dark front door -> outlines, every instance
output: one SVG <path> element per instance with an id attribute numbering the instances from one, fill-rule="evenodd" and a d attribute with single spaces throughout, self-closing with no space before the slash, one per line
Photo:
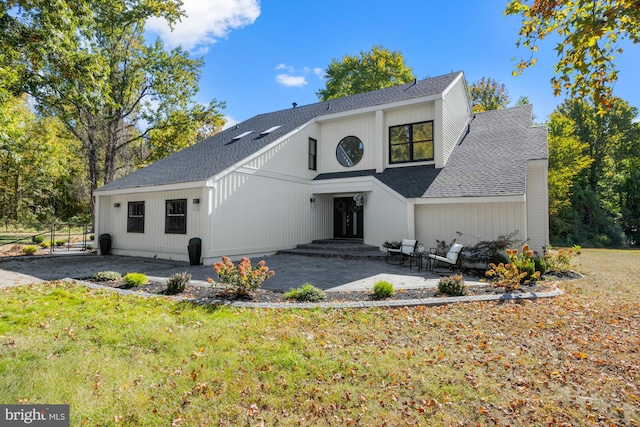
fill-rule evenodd
<path id="1" fill-rule="evenodd" d="M 342 198 L 334 198 L 334 238 L 363 238 L 363 206 L 357 207 L 352 197 L 346 197 Z"/>

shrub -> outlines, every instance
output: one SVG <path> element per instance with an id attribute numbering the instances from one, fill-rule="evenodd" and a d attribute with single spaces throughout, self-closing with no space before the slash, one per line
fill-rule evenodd
<path id="1" fill-rule="evenodd" d="M 544 258 L 536 254 L 533 259 L 535 267 L 535 271 L 540 273 L 541 276 L 545 274 L 547 270 L 547 266 L 545 261 Z"/>
<path id="2" fill-rule="evenodd" d="M 288 300 L 305 301 L 314 302 L 319 301 L 326 298 L 326 294 L 320 289 L 316 287 L 309 283 L 305 283 L 305 284 L 297 288 L 290 290 L 284 294 L 284 298 Z"/>
<path id="3" fill-rule="evenodd" d="M 89 240 L 93 240 L 95 239 L 95 235 L 93 234 L 92 233 L 89 237 Z"/>
<path id="4" fill-rule="evenodd" d="M 449 244 L 444 240 L 440 240 L 436 239 L 436 241 L 435 254 L 441 256 L 446 256 L 451 246 L 456 243 L 456 239 L 452 240 Z"/>
<path id="5" fill-rule="evenodd" d="M 140 273 L 130 272 L 132 273 L 127 273 L 123 278 L 123 279 L 125 283 L 128 287 L 133 287 L 142 285 L 146 283 L 147 283 L 147 278 L 145 274 L 141 273 Z"/>
<path id="6" fill-rule="evenodd" d="M 222 262 L 217 262 L 212 265 L 221 284 L 229 289 L 238 296 L 248 296 L 255 292 L 265 280 L 273 276 L 275 272 L 267 267 L 264 260 L 259 261 L 258 267 L 253 268 L 249 259 L 245 257 L 242 258 L 237 266 L 232 263 L 227 256 L 222 257 Z M 215 284 L 212 279 L 207 279 L 210 283 Z"/>
<path id="7" fill-rule="evenodd" d="M 26 255 L 32 255 L 37 252 L 38 249 L 37 246 L 31 245 L 27 245 L 29 246 L 25 246 L 22 248 L 22 252 Z"/>
<path id="8" fill-rule="evenodd" d="M 401 246 L 401 242 L 399 241 L 385 241 L 382 246 L 383 248 L 390 249 L 399 249 Z"/>
<path id="9" fill-rule="evenodd" d="M 487 264 L 491 263 L 498 264 L 502 262 L 507 263 L 509 259 L 505 259 L 504 251 L 508 248 L 518 246 L 522 242 L 516 239 L 516 237 L 520 232 L 517 230 L 509 234 L 499 236 L 496 240 L 490 241 L 480 241 L 475 245 L 466 249 L 465 252 L 468 260 L 472 263 L 483 263 Z"/>
<path id="10" fill-rule="evenodd" d="M 546 263 L 547 269 L 550 271 L 560 271 L 568 269 L 573 258 L 579 256 L 581 247 L 575 244 L 572 248 L 565 249 L 561 249 L 553 252 L 551 246 L 548 247 L 548 252 L 545 253 L 544 259 Z"/>
<path id="11" fill-rule="evenodd" d="M 395 292 L 394 288 L 392 284 L 386 281 L 379 281 L 374 284 L 373 289 L 373 293 L 376 299 L 383 299 L 391 297 Z"/>
<path id="12" fill-rule="evenodd" d="M 51 246 L 51 242 L 48 241 L 44 241 L 40 243 L 41 248 L 44 248 L 45 249 L 50 247 Z"/>
<path id="13" fill-rule="evenodd" d="M 32 242 L 37 244 L 41 244 L 45 239 L 43 235 L 37 235 L 32 237 Z"/>
<path id="14" fill-rule="evenodd" d="M 120 280 L 122 277 L 120 273 L 113 271 L 102 271 L 104 272 L 99 272 L 95 274 L 91 277 L 92 280 L 100 282 L 101 281 L 113 281 Z"/>
<path id="15" fill-rule="evenodd" d="M 170 276 L 167 281 L 167 294 L 176 294 L 180 293 L 184 291 L 187 285 L 189 285 L 191 279 L 191 275 L 186 272 L 176 273 Z"/>
<path id="16" fill-rule="evenodd" d="M 55 245 L 59 247 L 64 246 L 66 244 L 66 240 L 62 239 L 55 241 Z"/>
<path id="17" fill-rule="evenodd" d="M 439 292 L 452 296 L 462 296 L 467 294 L 467 287 L 465 283 L 464 278 L 460 275 L 454 275 L 446 277 L 441 277 L 438 284 L 438 288 Z"/>
<path id="18" fill-rule="evenodd" d="M 528 245 L 524 245 L 519 255 L 517 249 L 507 249 L 506 252 L 510 262 L 506 264 L 502 263 L 497 265 L 493 263 L 490 264 L 491 269 L 486 272 L 486 276 L 490 277 L 494 285 L 500 287 L 504 287 L 507 292 L 517 290 L 521 284 L 528 283 L 540 277 L 540 272 L 535 270 L 535 264 L 533 258 L 533 252 Z"/>

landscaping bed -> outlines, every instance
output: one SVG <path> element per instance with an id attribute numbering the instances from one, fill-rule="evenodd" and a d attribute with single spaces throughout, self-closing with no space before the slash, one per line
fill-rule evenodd
<path id="1" fill-rule="evenodd" d="M 173 295 L 168 294 L 166 282 L 153 282 L 133 288 L 127 286 L 125 282 L 121 280 L 109 281 L 93 282 L 101 285 L 121 289 L 125 289 L 137 292 L 178 297 L 192 299 L 199 303 L 207 304 L 238 301 L 262 303 L 275 303 L 296 302 L 300 301 L 289 301 L 284 298 L 284 293 L 261 289 L 257 290 L 252 296 L 238 296 L 223 287 L 208 287 L 188 285 L 183 292 Z M 376 301 L 375 295 L 370 291 L 325 291 L 326 298 L 319 302 L 343 302 Z M 449 297 L 449 295 L 440 293 L 437 288 L 423 288 L 419 289 L 396 289 L 395 293 L 385 300 L 405 300 L 431 298 Z M 509 292 L 513 294 L 533 292 L 546 292 L 555 288 L 552 281 L 541 281 L 535 283 L 521 286 L 518 290 Z M 504 288 L 487 285 L 467 286 L 467 296 L 496 294 L 500 295 L 505 293 Z"/>

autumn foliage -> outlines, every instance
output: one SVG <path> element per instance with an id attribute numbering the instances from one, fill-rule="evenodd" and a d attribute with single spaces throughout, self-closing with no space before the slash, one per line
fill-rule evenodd
<path id="1" fill-rule="evenodd" d="M 240 262 L 237 266 L 233 264 L 228 257 L 222 257 L 222 262 L 217 262 L 212 265 L 221 284 L 227 287 L 238 295 L 250 295 L 257 290 L 264 281 L 276 273 L 267 267 L 264 260 L 261 260 L 256 268 L 253 268 L 249 259 L 245 257 L 241 258 Z M 214 283 L 212 279 L 208 279 L 212 283 Z"/>
<path id="2" fill-rule="evenodd" d="M 490 264 L 491 269 L 486 272 L 486 276 L 490 278 L 493 285 L 501 287 L 504 287 L 506 291 L 510 291 L 517 290 L 521 284 L 530 282 L 540 278 L 540 272 L 535 270 L 534 252 L 530 249 L 528 245 L 524 245 L 520 254 L 517 249 L 507 249 L 506 253 L 509 259 L 509 263 Z"/>

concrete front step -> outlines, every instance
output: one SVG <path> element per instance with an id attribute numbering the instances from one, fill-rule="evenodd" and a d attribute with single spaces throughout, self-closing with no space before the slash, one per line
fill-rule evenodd
<path id="1" fill-rule="evenodd" d="M 365 251 L 379 252 L 379 248 L 376 246 L 361 244 L 343 244 L 321 243 L 312 243 L 308 244 L 301 244 L 297 246 L 297 249 L 314 250 L 318 250 L 330 252 L 343 252 L 347 251 L 352 252 L 354 251 L 359 252 L 367 252 Z"/>
<path id="2" fill-rule="evenodd" d="M 278 251 L 278 253 L 283 254 L 300 255 L 310 257 L 341 258 L 345 259 L 358 260 L 358 259 L 363 260 L 365 259 L 370 260 L 384 260 L 386 257 L 386 253 L 378 250 L 374 251 L 370 250 L 339 250 L 319 249 L 315 249 L 293 248 L 295 249 L 283 250 Z"/>
<path id="3" fill-rule="evenodd" d="M 387 253 L 380 251 L 378 247 L 364 244 L 361 239 L 329 239 L 325 240 L 318 240 L 308 244 L 300 244 L 294 249 L 278 251 L 282 253 L 315 257 L 323 257 L 353 259 L 384 259 Z"/>

